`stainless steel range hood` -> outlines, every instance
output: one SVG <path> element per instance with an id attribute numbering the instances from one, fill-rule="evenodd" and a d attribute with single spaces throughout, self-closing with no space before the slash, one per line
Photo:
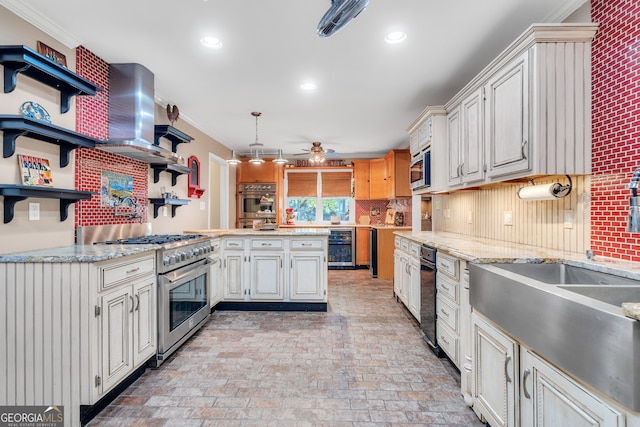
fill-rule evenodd
<path id="1" fill-rule="evenodd" d="M 169 150 L 154 144 L 154 74 L 142 65 L 133 63 L 111 64 L 109 71 L 109 139 L 99 144 L 97 148 L 147 163 L 156 164 L 177 164 L 180 159 L 178 155 Z"/>

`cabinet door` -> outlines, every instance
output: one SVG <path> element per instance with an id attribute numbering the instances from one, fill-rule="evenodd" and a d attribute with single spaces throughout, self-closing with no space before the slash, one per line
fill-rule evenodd
<path id="1" fill-rule="evenodd" d="M 516 394 L 518 375 L 518 344 L 475 313 L 472 313 L 474 377 L 473 385 L 474 411 L 485 421 L 493 427 L 514 427 L 518 419 Z"/>
<path id="2" fill-rule="evenodd" d="M 409 304 L 408 300 L 409 298 L 409 288 L 411 280 L 411 272 L 407 254 L 403 254 L 401 257 L 402 272 L 402 276 L 400 288 L 400 299 L 407 308 Z"/>
<path id="3" fill-rule="evenodd" d="M 244 252 L 225 252 L 223 255 L 223 268 L 222 273 L 224 288 L 224 300 L 245 300 L 244 285 Z"/>
<path id="4" fill-rule="evenodd" d="M 283 260 L 283 253 L 253 253 L 250 257 L 250 299 L 255 300 L 284 300 Z"/>
<path id="5" fill-rule="evenodd" d="M 368 228 L 356 228 L 356 265 L 370 265 L 370 234 Z"/>
<path id="6" fill-rule="evenodd" d="M 101 297 L 101 342 L 102 370 L 101 375 L 102 393 L 106 392 L 121 381 L 133 371 L 132 351 L 132 314 L 134 306 L 134 299 L 131 293 L 131 287 L 127 286 L 107 294 Z"/>
<path id="7" fill-rule="evenodd" d="M 325 277 L 326 271 L 323 252 L 314 252 L 298 253 L 292 252 L 290 260 L 290 278 L 289 276 L 290 296 L 290 300 L 308 300 L 317 301 L 326 299 L 326 292 Z"/>
<path id="8" fill-rule="evenodd" d="M 461 183 L 461 135 L 460 131 L 461 125 L 460 110 L 460 106 L 458 105 L 447 114 L 447 136 L 448 158 L 448 185 L 456 185 Z M 432 169 L 438 168 L 434 164 Z"/>
<path id="9" fill-rule="evenodd" d="M 354 167 L 353 171 L 354 177 L 354 198 L 357 200 L 366 200 L 370 198 L 370 164 L 369 160 L 353 160 Z"/>
<path id="10" fill-rule="evenodd" d="M 390 164 L 391 162 L 389 183 L 390 183 L 389 199 L 403 197 L 411 197 L 412 195 L 410 183 L 410 168 L 411 156 L 408 150 L 392 150 L 389 160 Z"/>
<path id="11" fill-rule="evenodd" d="M 134 368 L 143 363 L 155 354 L 156 350 L 157 324 L 157 312 L 156 281 L 155 277 L 153 277 L 133 285 L 133 292 L 135 305 L 133 311 L 133 356 Z"/>
<path id="12" fill-rule="evenodd" d="M 462 124 L 462 158 L 461 169 L 462 175 L 461 179 L 463 183 L 470 183 L 482 180 L 484 179 L 484 144 L 483 99 L 482 90 L 478 90 L 463 101 L 461 105 Z"/>
<path id="13" fill-rule="evenodd" d="M 237 165 L 237 183 L 277 183 L 278 171 L 278 165 L 270 161 L 266 161 L 265 163 L 256 165 L 246 162 Z"/>
<path id="14" fill-rule="evenodd" d="M 210 307 L 213 308 L 218 302 L 222 300 L 223 296 L 222 281 L 222 265 L 223 261 L 219 256 L 215 256 L 210 259 L 214 262 L 213 263 L 210 268 L 210 278 L 211 276 L 209 294 Z"/>
<path id="15" fill-rule="evenodd" d="M 400 251 L 395 250 L 393 254 L 394 266 L 393 285 L 394 283 L 394 295 L 398 298 L 400 297 L 402 284 L 404 266 L 402 262 L 402 256 Z"/>
<path id="16" fill-rule="evenodd" d="M 492 77 L 485 86 L 485 93 L 487 97 L 486 127 L 489 155 L 489 167 L 488 176 L 493 177 L 528 170 L 531 166 L 530 162 L 531 152 L 529 130 L 529 107 L 528 53 L 527 51 L 502 70 Z"/>
<path id="17" fill-rule="evenodd" d="M 387 198 L 387 176 L 385 158 L 380 159 L 370 159 L 370 199 L 383 199 Z"/>
<path id="18" fill-rule="evenodd" d="M 625 424 L 623 415 L 613 407 L 582 387 L 566 375 L 550 365 L 529 350 L 522 348 L 520 361 L 522 378 L 520 398 L 521 406 L 521 427 L 550 427 L 561 426 L 584 427 L 621 427 Z"/>
<path id="19" fill-rule="evenodd" d="M 420 297 L 421 299 L 420 290 L 420 260 L 412 257 L 409 260 L 410 281 L 409 285 L 408 300 L 409 302 L 408 309 L 417 320 L 420 321 Z"/>

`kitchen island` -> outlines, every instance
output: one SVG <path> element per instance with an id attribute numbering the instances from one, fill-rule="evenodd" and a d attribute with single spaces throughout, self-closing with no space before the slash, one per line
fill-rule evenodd
<path id="1" fill-rule="evenodd" d="M 184 230 L 188 234 L 203 234 L 217 240 L 212 244 L 220 247 L 220 251 L 209 256 L 213 261 L 210 295 L 210 303 L 213 310 L 270 310 L 327 311 L 328 265 L 328 238 L 330 230 L 322 228 L 295 228 L 293 229 L 259 230 L 249 229 L 208 229 Z"/>

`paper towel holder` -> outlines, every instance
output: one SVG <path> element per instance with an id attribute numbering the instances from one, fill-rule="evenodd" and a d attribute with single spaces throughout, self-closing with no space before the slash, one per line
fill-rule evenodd
<path id="1" fill-rule="evenodd" d="M 532 194 L 524 189 L 529 189 L 532 187 L 523 187 L 518 190 L 517 194 L 520 199 L 529 201 L 536 200 L 553 200 L 563 198 L 570 194 L 572 187 L 572 181 L 569 175 L 565 175 L 569 182 L 567 185 L 563 185 L 557 182 L 547 185 L 546 186 L 549 190 L 546 195 L 542 196 L 543 195 Z M 535 188 L 536 185 L 533 178 L 527 178 Z"/>

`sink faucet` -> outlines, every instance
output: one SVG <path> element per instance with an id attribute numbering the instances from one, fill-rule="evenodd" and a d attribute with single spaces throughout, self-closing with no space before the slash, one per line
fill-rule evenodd
<path id="1" fill-rule="evenodd" d="M 142 222 L 142 216 L 139 212 L 138 198 L 134 198 L 127 196 L 115 204 L 114 216 L 117 217 L 122 216 L 127 217 L 132 220 L 138 218 L 140 219 L 140 222 Z M 131 209 L 132 211 L 123 212 L 119 212 L 119 207 L 124 206 Z"/>
<path id="2" fill-rule="evenodd" d="M 640 198 L 637 193 L 640 186 L 640 166 L 635 171 L 629 184 L 628 183 L 628 187 L 632 192 L 632 196 L 629 200 L 630 205 L 630 209 L 627 226 L 627 231 L 633 233 L 640 233 Z"/>

